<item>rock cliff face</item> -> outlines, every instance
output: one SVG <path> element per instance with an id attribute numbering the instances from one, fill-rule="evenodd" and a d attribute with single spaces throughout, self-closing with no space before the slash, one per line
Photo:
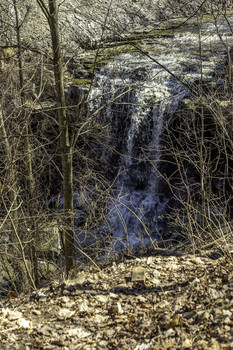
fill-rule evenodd
<path id="1" fill-rule="evenodd" d="M 60 26 L 62 41 L 68 55 L 73 56 L 80 52 L 80 48 L 84 49 L 96 46 L 100 39 L 104 40 L 117 38 L 118 39 L 125 34 L 131 32 L 143 31 L 145 28 L 150 29 L 160 22 L 169 18 L 173 18 L 191 15 L 201 8 L 205 11 L 210 12 L 213 7 L 224 6 L 216 0 L 208 1 L 198 0 L 191 2 L 183 0 L 97 0 L 67 0 L 63 1 L 58 1 Z M 37 1 L 20 0 L 17 2 L 21 21 L 23 21 L 22 29 L 25 46 L 28 46 L 45 50 L 49 47 L 49 37 L 48 26 L 44 17 L 36 2 Z M 0 6 L 0 26 L 5 30 L 1 30 L 0 41 L 0 45 L 13 44 L 14 39 L 14 35 L 11 28 L 7 28 L 8 24 L 14 24 L 14 10 L 12 2 L 7 0 L 2 0 Z M 230 6 L 232 1 L 228 0 L 224 3 Z"/>

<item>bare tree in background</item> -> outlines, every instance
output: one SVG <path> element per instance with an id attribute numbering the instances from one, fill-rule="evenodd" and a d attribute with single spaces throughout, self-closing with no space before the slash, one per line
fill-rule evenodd
<path id="1" fill-rule="evenodd" d="M 11 2 L 14 18 L 11 24 L 3 21 L 6 34 L 8 24 L 16 38 L 16 43 L 17 51 L 14 51 L 10 46 L 2 49 L 1 53 L 2 65 L 1 63 L 2 72 L 1 81 L 2 93 L 0 119 L 1 123 L 1 131 L 3 138 L 3 151 L 6 156 L 4 163 L 3 172 L 4 176 L 1 185 L 1 199 L 5 214 L 5 218 L 2 223 L 1 229 L 8 228 L 8 238 L 10 244 L 17 253 L 14 260 L 10 265 L 20 276 L 19 281 L 24 284 L 25 290 L 30 286 L 26 283 L 26 279 L 34 289 L 38 283 L 38 275 L 36 251 L 36 234 L 35 221 L 36 213 L 35 209 L 36 197 L 35 184 L 32 166 L 32 154 L 31 143 L 29 133 L 30 113 L 27 113 L 25 107 L 26 98 L 25 91 L 25 81 L 22 55 L 21 32 L 22 21 L 19 18 L 17 2 L 14 0 Z M 19 217 L 22 203 L 19 196 L 21 186 L 17 166 L 19 160 L 24 163 L 25 177 L 23 181 L 25 188 L 24 194 L 28 195 L 27 208 L 27 214 L 24 212 L 28 218 L 27 223 L 27 233 L 29 261 L 26 260 L 25 247 L 22 243 L 22 234 L 19 234 Z M 9 66 L 14 69 L 14 64 L 10 64 L 13 59 L 17 62 L 17 72 L 18 78 L 13 81 L 16 83 L 13 90 Z M 10 97 L 18 101 L 16 109 L 13 103 L 10 105 L 6 102 Z M 21 259 L 25 268 L 21 269 L 20 263 Z M 27 276 L 25 280 L 24 276 L 23 269 Z M 20 152 L 21 147 L 21 156 L 19 156 Z"/>

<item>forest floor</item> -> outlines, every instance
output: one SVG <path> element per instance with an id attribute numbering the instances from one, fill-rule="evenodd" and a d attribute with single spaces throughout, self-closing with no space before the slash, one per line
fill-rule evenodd
<path id="1" fill-rule="evenodd" d="M 144 257 L 131 259 L 112 264 L 101 269 L 89 268 L 74 279 L 61 282 L 55 282 L 29 295 L 22 295 L 1 301 L 0 318 L 0 349 L 21 349 L 25 350 L 34 349 L 81 349 L 85 350 L 104 349 L 142 350 L 147 349 L 193 349 L 208 350 L 233 349 L 233 272 L 231 260 L 223 256 L 214 259 L 204 255 L 195 256 L 190 254 L 182 255 L 177 254 L 169 255 L 164 253 Z M 132 282 L 131 275 L 132 270 L 136 265 L 145 269 L 145 283 Z"/>

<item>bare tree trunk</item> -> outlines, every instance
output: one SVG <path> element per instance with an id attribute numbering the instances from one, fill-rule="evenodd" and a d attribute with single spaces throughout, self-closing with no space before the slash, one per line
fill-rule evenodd
<path id="1" fill-rule="evenodd" d="M 59 130 L 60 134 L 59 138 L 60 144 L 60 151 L 62 163 L 63 185 L 63 196 L 64 200 L 63 209 L 65 228 L 63 235 L 63 239 L 66 262 L 66 268 L 67 276 L 75 267 L 75 256 L 74 233 L 73 202 L 73 175 L 72 162 L 73 150 L 69 140 L 69 136 L 66 111 L 65 95 L 63 77 L 63 66 L 61 49 L 58 22 L 58 14 L 56 0 L 49 0 L 49 4 L 48 9 L 45 5 L 43 0 L 36 0 L 46 17 L 48 21 L 50 29 L 53 54 L 53 67 L 54 71 L 57 106 L 59 122 Z"/>
<path id="2" fill-rule="evenodd" d="M 17 206 L 17 200 L 18 196 L 16 182 L 16 173 L 14 163 L 14 158 L 7 133 L 5 126 L 5 122 L 3 117 L 1 103 L 0 106 L 0 130 L 2 134 L 3 140 L 3 148 L 5 149 L 6 163 L 9 167 L 9 176 L 8 180 L 9 180 L 10 195 L 10 199 L 12 207 L 13 216 L 15 225 L 16 228 L 17 226 L 18 217 Z"/>
<path id="3" fill-rule="evenodd" d="M 18 64 L 20 87 L 20 94 L 22 113 L 24 121 L 24 125 L 26 136 L 25 148 L 26 158 L 27 183 L 28 185 L 28 209 L 30 220 L 30 245 L 29 251 L 30 253 L 30 260 L 32 268 L 32 272 L 33 280 L 36 286 L 38 285 L 38 268 L 36 248 L 36 239 L 37 231 L 35 223 L 35 218 L 36 214 L 35 207 L 36 194 L 35 187 L 35 183 L 32 166 L 32 152 L 31 145 L 29 137 L 29 121 L 30 115 L 26 114 L 24 108 L 25 100 L 24 85 L 23 64 L 21 55 L 22 53 L 22 49 L 20 31 L 20 26 L 18 14 L 18 10 L 16 0 L 13 0 L 15 14 L 16 24 L 17 45 L 18 49 Z"/>

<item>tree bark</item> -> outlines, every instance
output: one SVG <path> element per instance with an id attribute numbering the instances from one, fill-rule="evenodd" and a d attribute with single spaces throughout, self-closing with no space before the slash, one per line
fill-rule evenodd
<path id="1" fill-rule="evenodd" d="M 67 119 L 65 98 L 63 74 L 63 64 L 60 40 L 58 22 L 58 13 L 56 0 L 49 0 L 48 9 L 42 0 L 36 0 L 46 17 L 49 23 L 53 54 L 53 65 L 55 81 L 55 85 L 59 126 L 59 132 L 60 152 L 62 163 L 63 185 L 63 201 L 64 199 L 63 207 L 64 221 L 65 227 L 62 236 L 63 243 L 66 262 L 66 270 L 67 276 L 75 267 L 74 222 L 73 211 L 73 173 L 72 164 L 73 150 L 69 140 L 69 135 Z"/>
<path id="2" fill-rule="evenodd" d="M 36 247 L 36 243 L 37 229 L 35 223 L 36 212 L 35 209 L 35 203 L 36 197 L 35 182 L 32 165 L 32 152 L 31 145 L 29 137 L 29 122 L 30 116 L 25 112 L 24 105 L 26 100 L 24 90 L 24 83 L 23 64 L 21 55 L 22 53 L 21 37 L 20 32 L 20 25 L 19 21 L 18 10 L 16 0 L 13 0 L 14 9 L 15 13 L 16 27 L 17 45 L 18 51 L 17 53 L 20 89 L 20 94 L 22 113 L 23 118 L 24 122 L 24 126 L 26 137 L 25 145 L 26 161 L 26 165 L 28 197 L 28 211 L 30 219 L 29 221 L 30 233 L 30 245 L 29 249 L 31 266 L 32 270 L 32 275 L 34 283 L 33 287 L 38 286 L 38 267 Z"/>

